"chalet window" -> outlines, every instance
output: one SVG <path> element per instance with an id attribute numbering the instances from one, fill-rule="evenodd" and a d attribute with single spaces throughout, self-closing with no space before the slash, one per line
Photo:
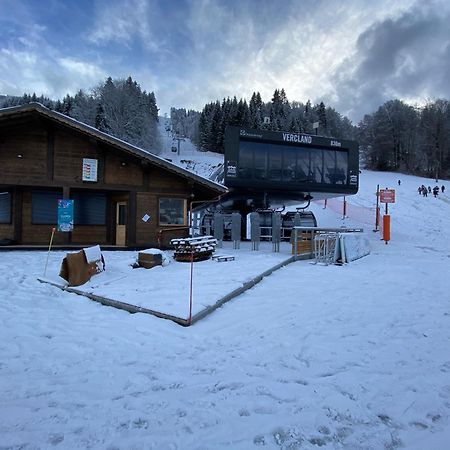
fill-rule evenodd
<path id="1" fill-rule="evenodd" d="M 159 198 L 159 225 L 186 225 L 187 209 L 187 203 L 185 199 L 175 198 Z"/>
<path id="2" fill-rule="evenodd" d="M 62 193 L 57 191 L 32 191 L 32 224 L 57 224 L 57 215 L 58 199 L 62 199 Z"/>
<path id="3" fill-rule="evenodd" d="M 107 201 L 106 194 L 95 192 L 75 192 L 71 195 L 74 201 L 74 225 L 106 225 L 106 207 Z"/>
<path id="4" fill-rule="evenodd" d="M 0 223 L 3 224 L 7 224 L 11 223 L 11 194 L 8 192 L 0 192 Z"/>

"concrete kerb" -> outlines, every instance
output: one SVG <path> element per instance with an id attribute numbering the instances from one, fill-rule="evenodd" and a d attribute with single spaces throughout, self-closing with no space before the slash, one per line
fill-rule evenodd
<path id="1" fill-rule="evenodd" d="M 277 270 L 295 261 L 297 257 L 293 256 L 260 274 L 245 283 L 244 283 L 242 287 L 237 288 L 217 301 L 214 305 L 206 307 L 206 308 L 193 316 L 191 324 L 193 324 L 198 321 L 204 318 L 220 307 L 224 304 L 238 296 L 249 289 L 253 288 L 257 284 L 264 278 L 272 273 Z"/>
<path id="2" fill-rule="evenodd" d="M 142 307 L 111 299 L 101 296 L 85 292 L 75 288 L 61 285 L 43 278 L 36 278 L 42 283 L 47 283 L 64 291 L 80 295 L 102 304 L 102 305 L 115 307 L 115 308 L 124 310 L 131 313 L 144 313 L 153 315 L 157 317 L 173 321 L 183 326 L 190 326 L 188 319 L 179 318 L 179 317 Z"/>
<path id="3" fill-rule="evenodd" d="M 183 326 L 190 326 L 209 315 L 224 304 L 252 288 L 266 277 L 275 271 L 297 260 L 294 255 L 251 279 L 243 284 L 243 286 L 234 290 L 220 299 L 213 305 L 207 307 L 193 316 L 191 323 L 186 319 L 181 318 L 168 314 L 146 308 L 115 300 L 94 294 L 82 291 L 73 287 L 65 286 L 44 278 L 38 277 L 37 280 L 42 283 L 47 283 L 64 291 L 80 295 L 102 304 L 102 305 L 109 306 L 124 310 L 131 313 L 143 313 L 153 315 L 157 317 L 172 321 Z"/>

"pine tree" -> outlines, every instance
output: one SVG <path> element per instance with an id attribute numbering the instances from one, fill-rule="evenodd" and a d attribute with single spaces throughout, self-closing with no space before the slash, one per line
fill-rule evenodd
<path id="1" fill-rule="evenodd" d="M 317 108 L 317 114 L 319 121 L 319 126 L 321 127 L 322 133 L 322 134 L 326 134 L 327 126 L 327 118 L 325 105 L 321 101 Z"/>

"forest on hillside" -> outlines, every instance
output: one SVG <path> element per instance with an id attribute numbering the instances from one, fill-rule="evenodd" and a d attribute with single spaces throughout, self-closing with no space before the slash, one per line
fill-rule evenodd
<path id="1" fill-rule="evenodd" d="M 353 125 L 349 119 L 322 102 L 313 106 L 310 102 L 288 101 L 284 89 L 276 89 L 270 102 L 263 102 L 259 92 L 253 93 L 249 104 L 245 99 L 229 98 L 207 104 L 201 112 L 172 108 L 171 117 L 173 130 L 176 134 L 187 136 L 201 149 L 224 153 L 224 133 L 227 125 L 232 125 L 279 131 L 287 131 L 301 133 L 313 133 L 313 123 L 319 123 L 318 135 L 346 139 L 354 139 L 359 142 L 362 162 L 366 168 L 375 170 L 400 172 L 439 178 L 450 178 L 450 104 L 448 100 L 440 99 L 428 102 L 422 107 L 412 106 L 398 99 L 387 101 L 371 114 L 366 114 L 359 124 Z"/>
<path id="2" fill-rule="evenodd" d="M 139 84 L 131 78 L 114 80 L 110 77 L 88 92 L 80 90 L 73 96 L 68 94 L 61 100 L 54 101 L 46 97 L 26 94 L 20 97 L 7 97 L 0 103 L 0 107 L 9 107 L 34 102 L 38 102 L 49 108 L 66 115 L 141 148 L 151 151 L 158 154 L 160 150 L 160 138 L 158 130 L 158 110 L 154 93 L 142 90 Z"/>
<path id="3" fill-rule="evenodd" d="M 356 125 L 333 108 L 321 102 L 313 105 L 309 100 L 304 103 L 297 101 L 289 101 L 284 89 L 276 89 L 270 101 L 264 102 L 259 92 L 254 92 L 250 100 L 233 98 L 227 98 L 208 103 L 199 111 L 172 107 L 170 114 L 171 130 L 173 137 L 188 137 L 200 150 L 224 153 L 224 130 L 228 125 L 300 133 L 314 133 L 313 124 L 318 123 L 318 135 L 357 140 L 360 146 L 361 160 L 366 168 L 375 170 L 394 171 L 438 178 L 450 178 L 450 101 L 445 99 L 430 100 L 423 106 L 413 106 L 397 99 L 387 101 L 375 111 L 367 115 Z M 0 97 L 0 107 L 8 107 L 36 101 L 47 107 L 67 115 L 132 144 L 158 154 L 161 148 L 160 137 L 158 131 L 158 109 L 154 92 L 143 91 L 138 83 L 131 78 L 114 80 L 110 77 L 88 92 L 80 90 L 73 96 L 68 94 L 61 100 L 54 101 L 42 96 L 26 94 L 20 97 Z"/>

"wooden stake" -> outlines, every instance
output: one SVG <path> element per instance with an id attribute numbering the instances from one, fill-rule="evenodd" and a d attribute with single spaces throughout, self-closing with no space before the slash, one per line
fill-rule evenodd
<path id="1" fill-rule="evenodd" d="M 44 274 L 43 276 L 45 277 L 46 275 L 47 268 L 49 256 L 52 245 L 53 240 L 55 231 L 57 229 L 53 228 L 52 227 L 52 232 L 50 240 L 48 252 L 45 265 Z"/>

